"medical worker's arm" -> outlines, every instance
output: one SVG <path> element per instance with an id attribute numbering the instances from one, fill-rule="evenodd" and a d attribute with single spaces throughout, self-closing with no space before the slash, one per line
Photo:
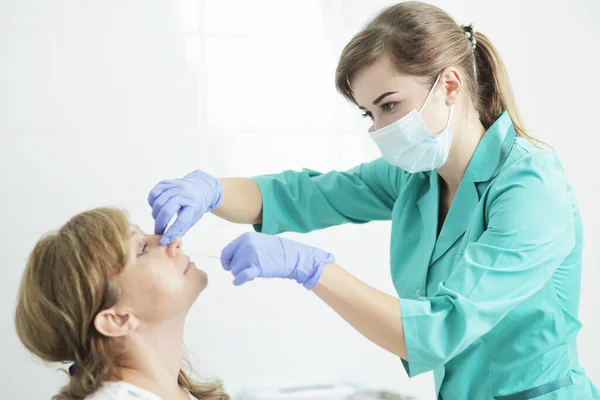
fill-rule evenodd
<path id="1" fill-rule="evenodd" d="M 421 300 L 401 299 L 400 305 L 407 349 L 408 362 L 405 366 L 410 376 L 434 369 L 446 363 L 488 332 L 519 304 L 535 294 L 550 282 L 553 273 L 575 246 L 575 235 L 573 213 L 562 169 L 553 155 L 537 157 L 529 157 L 503 172 L 492 185 L 487 206 L 488 220 L 487 228 L 478 240 L 467 245 L 462 257 L 447 280 L 441 283 L 434 295 Z"/>
<path id="2" fill-rule="evenodd" d="M 398 300 L 367 285 L 343 270 L 336 264 L 333 254 L 311 246 L 282 237 L 255 232 L 245 232 L 222 249 L 221 258 L 222 267 L 234 275 L 234 285 L 246 284 L 258 278 L 277 278 L 292 279 L 303 285 L 307 290 L 312 290 L 348 322 L 369 339 L 380 346 L 402 357 L 406 357 L 401 318 Z"/>
<path id="3" fill-rule="evenodd" d="M 407 359 L 400 305 L 398 299 L 382 292 L 364 283 L 334 263 L 330 263 L 325 267 L 318 284 L 311 290 L 348 323 L 369 340 L 403 359 Z"/>
<path id="4" fill-rule="evenodd" d="M 380 158 L 369 163 L 362 164 L 347 171 L 331 171 L 325 174 L 313 170 L 286 171 L 279 174 L 259 176 L 254 178 L 259 187 L 262 198 L 262 223 L 254 226 L 256 230 L 264 233 L 273 234 L 290 231 L 303 233 L 345 223 L 363 223 L 375 220 L 387 220 L 391 218 L 391 212 L 407 174 L 400 169 L 391 165 L 385 159 Z"/>
<path id="5" fill-rule="evenodd" d="M 224 193 L 222 202 L 212 213 L 230 222 L 246 224 L 259 224 L 262 220 L 262 197 L 258 186 L 254 180 L 250 178 L 222 178 L 218 180 L 222 183 Z"/>
<path id="6" fill-rule="evenodd" d="M 235 223 L 252 223 L 257 231 L 274 234 L 286 231 L 306 232 L 348 222 L 357 223 L 389 219 L 393 205 L 399 193 L 405 173 L 381 159 L 362 164 L 346 172 L 334 171 L 324 174 L 309 170 L 284 172 L 279 174 L 258 176 L 253 179 L 245 178 L 217 178 L 201 170 L 193 171 L 182 178 L 162 180 L 151 189 L 148 200 L 155 223 L 155 233 L 162 235 L 160 242 L 164 246 L 178 236 L 183 236 L 208 212 Z M 176 214 L 176 219 L 169 228 L 169 223 Z"/>
<path id="7" fill-rule="evenodd" d="M 372 219 L 387 219 L 399 191 L 400 181 L 402 172 L 382 159 L 378 159 L 370 163 L 363 164 L 347 171 L 334 171 L 324 174 L 311 170 L 295 171 L 285 171 L 279 174 L 258 176 L 254 178 L 220 178 L 224 193 L 222 202 L 212 213 L 231 222 L 256 225 L 258 230 L 265 231 L 265 225 L 271 224 L 263 224 L 263 202 L 266 203 L 268 217 L 273 220 L 285 220 L 281 227 L 287 223 L 287 230 L 293 230 L 297 227 L 304 231 L 326 227 L 318 221 L 310 221 L 309 213 L 330 214 L 327 226 L 347 222 L 366 222 Z M 293 216 L 288 212 L 293 210 Z"/>

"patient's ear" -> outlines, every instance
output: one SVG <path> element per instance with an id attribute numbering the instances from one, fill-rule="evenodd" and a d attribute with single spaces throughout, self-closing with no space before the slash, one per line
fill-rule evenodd
<path id="1" fill-rule="evenodd" d="M 98 313 L 94 319 L 94 325 L 97 331 L 103 335 L 109 337 L 121 337 L 133 331 L 137 328 L 139 322 L 135 316 L 131 313 L 123 310 L 118 310 L 115 306 Z"/>

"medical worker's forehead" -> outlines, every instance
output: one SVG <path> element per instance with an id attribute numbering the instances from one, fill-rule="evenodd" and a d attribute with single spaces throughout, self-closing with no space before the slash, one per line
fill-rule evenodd
<path id="1" fill-rule="evenodd" d="M 373 63 L 358 70 L 352 78 L 351 83 L 352 90 L 359 105 L 360 106 L 368 109 L 372 109 L 373 103 L 384 94 L 390 92 L 395 92 L 399 95 L 403 96 L 414 89 L 414 84 L 415 78 L 409 75 L 398 72 L 392 62 L 387 56 L 382 56 Z"/>

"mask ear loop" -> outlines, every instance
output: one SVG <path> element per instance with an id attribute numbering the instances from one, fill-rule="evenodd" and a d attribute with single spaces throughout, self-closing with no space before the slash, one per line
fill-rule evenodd
<path id="1" fill-rule="evenodd" d="M 441 72 L 436 79 L 436 80 L 429 92 L 429 93 L 423 104 L 419 110 L 419 115 L 429 100 L 433 93 L 441 77 Z"/>
<path id="2" fill-rule="evenodd" d="M 454 105 L 452 101 L 452 104 L 449 105 L 449 113 L 446 126 L 445 130 L 449 125 L 449 123 L 451 119 L 453 111 Z"/>
<path id="3" fill-rule="evenodd" d="M 429 100 L 433 93 L 441 77 L 441 72 L 436 79 L 425 101 L 422 106 L 419 110 L 419 115 L 425 106 Z M 454 105 L 452 104 L 450 105 L 449 106 L 449 113 L 446 125 L 444 129 L 448 129 L 449 123 L 451 119 Z"/>

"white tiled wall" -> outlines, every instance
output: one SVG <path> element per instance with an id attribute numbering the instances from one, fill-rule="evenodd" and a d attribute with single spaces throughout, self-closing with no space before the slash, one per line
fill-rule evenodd
<path id="1" fill-rule="evenodd" d="M 0 293 L 0 380 L 3 399 L 48 399 L 65 379 L 27 354 L 15 336 L 12 320 L 17 286 L 29 250 L 42 233 L 59 226 L 72 215 L 87 208 L 113 204 L 127 208 L 133 220 L 149 232 L 154 226 L 145 197 L 155 182 L 201 168 L 219 176 L 245 176 L 306 167 L 318 170 L 344 169 L 379 155 L 365 133 L 368 123 L 336 93 L 333 85 L 336 60 L 344 44 L 387 1 L 335 0 L 0 0 L 0 246 L 3 276 Z M 474 22 L 477 29 L 489 35 L 505 58 L 524 117 L 534 135 L 552 144 L 559 153 L 575 187 L 584 218 L 587 240 L 581 310 L 584 327 L 580 336 L 581 360 L 594 380 L 600 384 L 598 296 L 600 265 L 599 182 L 596 169 L 600 83 L 597 77 L 600 7 L 597 0 L 548 1 L 542 11 L 535 2 L 476 0 L 438 2 L 462 23 Z M 275 386 L 344 381 L 391 389 L 433 400 L 432 378 L 429 373 L 409 381 L 398 359 L 365 340 L 310 293 L 287 281 L 257 281 L 236 289 L 216 261 L 197 259 L 210 275 L 210 285 L 190 313 L 185 337 L 191 360 L 204 376 L 220 376 L 233 394 L 252 386 Z M 290 236 L 333 252 L 350 273 L 393 295 L 388 268 L 388 223 L 374 223 Z M 228 224 L 208 214 L 185 238 L 185 251 L 218 254 L 223 246 L 248 227 Z"/>

